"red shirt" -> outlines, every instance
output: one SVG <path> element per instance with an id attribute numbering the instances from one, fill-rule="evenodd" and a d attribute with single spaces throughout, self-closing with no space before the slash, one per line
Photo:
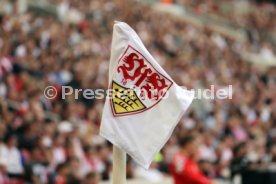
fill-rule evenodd
<path id="1" fill-rule="evenodd" d="M 60 175 L 56 176 L 55 181 L 54 179 L 54 184 L 66 184 L 67 183 L 65 177 L 59 176 Z"/>
<path id="2" fill-rule="evenodd" d="M 174 182 L 176 184 L 211 184 L 211 180 L 209 179 L 201 172 L 197 163 L 183 154 L 184 153 L 178 152 L 174 157 L 171 164 L 170 165 L 170 169 L 172 176 L 173 174 Z"/>
<path id="3" fill-rule="evenodd" d="M 9 179 L 6 174 L 2 173 L 1 174 L 1 169 L 0 171 L 0 183 L 3 184 L 11 184 L 10 180 Z"/>

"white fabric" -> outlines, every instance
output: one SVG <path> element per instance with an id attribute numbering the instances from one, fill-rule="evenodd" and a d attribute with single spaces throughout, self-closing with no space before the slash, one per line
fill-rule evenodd
<path id="1" fill-rule="evenodd" d="M 0 163 L 6 166 L 7 172 L 11 174 L 22 174 L 23 172 L 23 167 L 21 159 L 20 151 L 15 147 L 8 148 L 7 146 L 2 144 L 1 146 L 0 144 Z"/>
<path id="2" fill-rule="evenodd" d="M 118 61 L 128 47 L 128 45 L 140 52 L 152 66 L 156 69 L 158 73 L 170 80 L 172 84 L 166 94 L 167 98 L 163 99 L 153 107 L 140 113 L 124 116 L 114 116 L 111 109 L 111 104 L 107 98 L 106 100 L 102 116 L 102 121 L 100 129 L 100 135 L 104 137 L 112 143 L 125 151 L 140 165 L 145 168 L 148 168 L 154 157 L 160 150 L 170 137 L 175 127 L 184 113 L 192 102 L 194 95 L 192 91 L 185 90 L 173 82 L 171 78 L 168 75 L 155 60 L 147 50 L 134 30 L 130 26 L 123 22 L 115 22 L 113 29 L 113 34 L 109 73 L 109 85 L 115 79 L 114 75 L 117 71 Z"/>

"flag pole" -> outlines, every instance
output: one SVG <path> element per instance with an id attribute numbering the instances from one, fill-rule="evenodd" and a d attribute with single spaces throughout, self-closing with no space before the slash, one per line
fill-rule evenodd
<path id="1" fill-rule="evenodd" d="M 112 184 L 125 184 L 126 182 L 126 153 L 122 150 L 116 146 L 114 144 L 113 146 L 113 161 L 112 178 Z"/>

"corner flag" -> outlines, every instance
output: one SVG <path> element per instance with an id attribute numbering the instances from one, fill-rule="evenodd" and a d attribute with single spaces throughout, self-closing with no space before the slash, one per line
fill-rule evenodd
<path id="1" fill-rule="evenodd" d="M 111 50 L 111 54 L 109 70 L 109 87 L 111 96 L 107 97 L 105 102 L 100 130 L 100 134 L 112 143 L 127 153 L 140 165 L 145 168 L 148 168 L 154 157 L 166 143 L 180 119 L 191 103 L 194 95 L 192 91 L 186 90 L 177 85 L 155 60 L 145 47 L 136 32 L 127 24 L 123 22 L 115 22 L 113 30 L 113 36 Z"/>

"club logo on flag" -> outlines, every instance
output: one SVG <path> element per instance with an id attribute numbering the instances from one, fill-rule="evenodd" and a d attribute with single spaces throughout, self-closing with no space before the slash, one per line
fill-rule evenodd
<path id="1" fill-rule="evenodd" d="M 160 102 L 174 82 L 164 76 L 154 68 L 150 62 L 136 49 L 129 45 L 121 57 L 118 61 L 116 70 L 114 72 L 110 88 L 112 89 L 112 97 L 110 100 L 112 112 L 114 116 L 122 116 L 134 114 L 143 112 L 151 108 Z"/>

